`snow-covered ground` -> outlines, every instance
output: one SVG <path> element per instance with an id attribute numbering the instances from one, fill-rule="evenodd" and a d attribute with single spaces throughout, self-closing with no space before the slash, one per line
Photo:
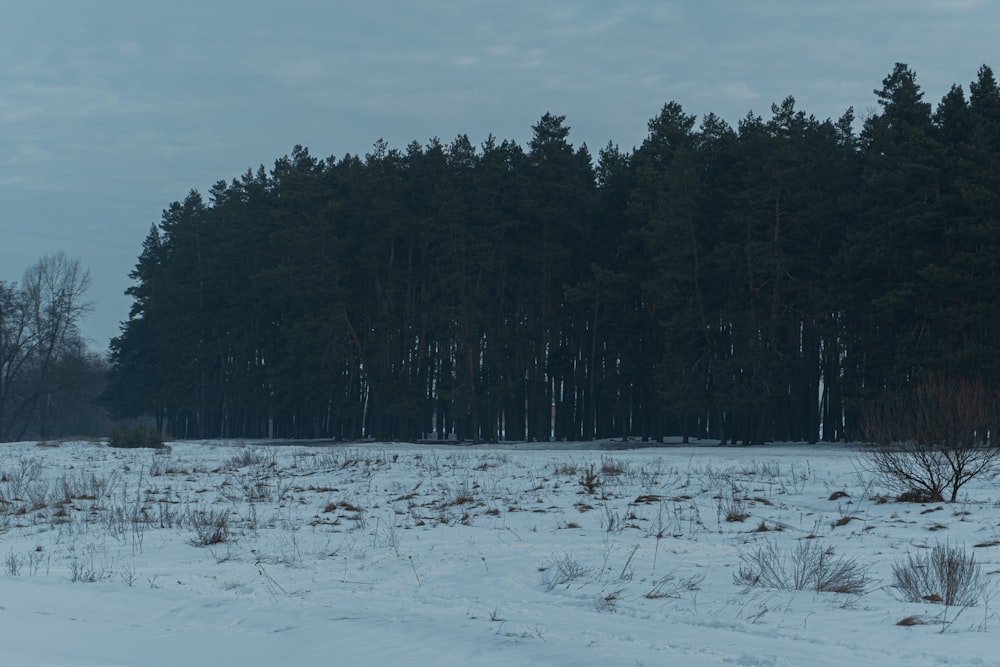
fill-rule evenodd
<path id="1" fill-rule="evenodd" d="M 686 446 L 624 449 L 620 443 L 548 446 L 425 446 L 379 444 L 313 447 L 228 443 L 172 443 L 170 453 L 112 449 L 92 442 L 43 446 L 33 443 L 0 444 L 0 665 L 12 666 L 390 665 L 680 665 L 867 666 L 1000 665 L 1000 489 L 986 482 L 969 484 L 958 504 L 888 504 L 858 468 L 859 451 L 842 445 L 729 448 Z M 975 607 L 906 602 L 893 586 L 892 566 L 939 544 L 964 547 L 981 565 L 983 580 Z M 854 565 L 864 591 L 854 594 L 778 589 L 748 584 L 760 554 L 775 553 L 792 571 L 793 554 L 814 547 L 831 563 Z"/>

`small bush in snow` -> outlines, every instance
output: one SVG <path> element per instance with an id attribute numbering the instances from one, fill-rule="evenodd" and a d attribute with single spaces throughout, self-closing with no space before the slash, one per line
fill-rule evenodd
<path id="1" fill-rule="evenodd" d="M 592 463 L 589 468 L 583 472 L 578 482 L 585 492 L 591 495 L 595 495 L 597 491 L 602 485 L 602 481 L 600 475 L 595 471 L 595 467 Z"/>
<path id="2" fill-rule="evenodd" d="M 164 446 L 164 436 L 154 428 L 149 428 L 141 423 L 131 427 L 120 425 L 113 426 L 111 430 L 108 444 L 112 447 L 119 448 L 148 448 L 159 449 Z"/>
<path id="3" fill-rule="evenodd" d="M 1000 430 L 999 394 L 982 382 L 931 375 L 909 391 L 885 396 L 867 407 L 861 423 L 870 445 L 861 467 L 873 476 L 877 482 L 893 490 L 900 501 L 927 502 L 956 501 L 961 488 L 973 479 L 991 478 L 1000 472 L 1000 447 L 994 435 Z"/>
<path id="4" fill-rule="evenodd" d="M 697 574 L 678 579 L 672 574 L 668 574 L 653 581 L 653 587 L 642 596 L 648 599 L 679 598 L 685 592 L 696 591 L 700 589 L 700 585 L 705 578 L 705 574 Z"/>
<path id="5" fill-rule="evenodd" d="M 753 551 L 740 553 L 741 564 L 734 576 L 734 581 L 739 584 L 770 588 L 854 594 L 864 594 L 868 584 L 867 570 L 854 559 L 835 556 L 832 548 L 823 548 L 817 541 L 803 540 L 789 553 L 782 553 L 774 543 L 767 541 Z"/>
<path id="6" fill-rule="evenodd" d="M 199 510 L 192 513 L 190 517 L 190 524 L 195 533 L 195 537 L 190 541 L 196 546 L 210 546 L 230 542 L 232 538 L 228 516 L 225 512 L 216 512 L 212 510 Z"/>
<path id="7" fill-rule="evenodd" d="M 726 497 L 720 497 L 717 508 L 719 515 L 723 517 L 726 522 L 744 522 L 750 515 L 746 501 L 734 495 L 730 495 Z"/>
<path id="8" fill-rule="evenodd" d="M 909 556 L 904 560 L 897 561 L 893 567 L 893 585 L 898 589 L 905 600 L 912 602 L 928 602 L 944 604 L 950 606 L 975 606 L 986 584 L 979 565 L 971 553 L 966 553 L 964 547 L 938 544 L 927 552 Z"/>
<path id="9" fill-rule="evenodd" d="M 590 569 L 568 555 L 550 560 L 541 568 L 543 575 L 543 587 L 549 591 L 559 586 L 568 586 L 573 582 L 590 574 Z"/>

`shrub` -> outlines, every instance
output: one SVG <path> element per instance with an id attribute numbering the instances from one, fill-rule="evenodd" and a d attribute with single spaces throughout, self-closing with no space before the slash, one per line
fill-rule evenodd
<path id="1" fill-rule="evenodd" d="M 199 510 L 192 513 L 190 517 L 190 524 L 196 536 L 190 542 L 196 546 L 209 546 L 226 543 L 232 541 L 232 534 L 230 530 L 228 515 L 223 512 L 216 512 L 212 510 Z"/>
<path id="2" fill-rule="evenodd" d="M 268 459 L 262 452 L 251 448 L 244 448 L 237 454 L 232 457 L 226 464 L 226 468 L 238 469 L 244 467 L 261 465 L 267 463 Z"/>
<path id="3" fill-rule="evenodd" d="M 592 463 L 587 471 L 585 470 L 578 481 L 579 485 L 583 488 L 585 492 L 592 495 L 596 494 L 597 490 L 602 486 L 602 481 L 600 475 L 595 471 L 595 467 Z"/>
<path id="4" fill-rule="evenodd" d="M 789 554 L 782 553 L 774 543 L 768 542 L 749 553 L 745 552 L 740 554 L 741 565 L 734 575 L 734 581 L 738 584 L 788 590 L 809 590 L 863 595 L 867 587 L 868 581 L 866 569 L 857 563 L 855 559 L 836 557 L 832 548 L 824 548 L 815 541 L 802 541 Z"/>
<path id="5" fill-rule="evenodd" d="M 164 436 L 154 428 L 149 428 L 142 423 L 131 427 L 119 424 L 112 427 L 108 443 L 110 447 L 121 448 L 149 448 L 158 449 L 164 447 Z"/>
<path id="6" fill-rule="evenodd" d="M 956 501 L 959 489 L 972 479 L 993 476 L 1000 470 L 1000 448 L 991 436 L 1000 430 L 1000 413 L 997 393 L 981 382 L 930 375 L 911 390 L 885 397 L 868 407 L 863 417 L 862 429 L 871 445 L 861 467 L 895 492 L 900 500 L 916 500 L 922 502 Z"/>
<path id="7" fill-rule="evenodd" d="M 648 599 L 677 598 L 684 592 L 696 591 L 700 589 L 700 585 L 705 578 L 705 574 L 698 574 L 680 579 L 675 578 L 674 574 L 669 574 L 653 581 L 653 588 L 642 596 Z"/>
<path id="8" fill-rule="evenodd" d="M 550 559 L 541 569 L 543 573 L 543 579 L 542 584 L 545 590 L 550 591 L 559 586 L 568 586 L 573 582 L 590 574 L 591 569 L 567 555 Z"/>
<path id="9" fill-rule="evenodd" d="M 897 561 L 892 568 L 894 584 L 906 601 L 939 603 L 951 606 L 975 606 L 986 583 L 972 553 L 967 554 L 964 548 L 945 544 L 938 544 L 927 552 L 909 556 L 904 560 Z"/>
<path id="10" fill-rule="evenodd" d="M 726 522 L 742 522 L 750 517 L 750 513 L 747 509 L 747 505 L 744 500 L 734 495 L 729 495 L 731 496 L 719 498 L 717 510 L 720 515 L 724 517 Z"/>

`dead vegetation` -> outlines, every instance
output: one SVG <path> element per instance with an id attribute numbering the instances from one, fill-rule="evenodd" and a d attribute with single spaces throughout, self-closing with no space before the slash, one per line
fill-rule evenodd
<path id="1" fill-rule="evenodd" d="M 862 461 L 862 468 L 880 484 L 894 491 L 898 501 L 918 503 L 957 501 L 959 491 L 973 479 L 994 477 L 1000 470 L 1000 447 L 993 439 L 1000 430 L 1000 394 L 980 381 L 931 374 L 910 390 L 883 397 L 869 406 L 863 419 L 863 431 L 871 444 Z"/>
<path id="2" fill-rule="evenodd" d="M 553 594 L 585 587 L 602 611 L 617 611 L 628 605 L 692 601 L 707 573 L 743 587 L 860 595 L 873 591 L 869 569 L 882 566 L 886 577 L 890 566 L 877 551 L 875 533 L 910 526 L 908 533 L 944 530 L 963 535 L 961 522 L 972 521 L 979 510 L 971 503 L 949 512 L 951 529 L 943 522 L 924 523 L 922 516 L 944 517 L 942 503 L 921 508 L 878 504 L 865 483 L 860 492 L 838 480 L 820 482 L 809 465 L 769 462 L 727 467 L 712 465 L 666 466 L 655 460 L 635 461 L 589 456 L 532 468 L 507 455 L 426 451 L 388 452 L 377 449 L 285 450 L 240 444 L 199 458 L 181 444 L 168 454 L 81 449 L 78 465 L 57 471 L 40 455 L 17 455 L 0 462 L 0 530 L 46 531 L 67 542 L 98 534 L 136 554 L 144 551 L 147 532 L 166 530 L 182 531 L 188 544 L 221 563 L 244 559 L 296 567 L 309 558 L 332 558 L 341 540 L 402 557 L 431 530 L 453 531 L 455 540 L 473 539 L 482 530 L 496 531 L 496 541 L 530 548 L 540 537 L 559 534 L 563 543 L 581 545 L 543 562 L 541 588 Z M 916 577 L 932 566 L 922 561 L 909 565 L 910 585 L 921 603 L 970 604 L 982 596 L 964 597 Z M 114 560 L 83 558 L 80 551 L 62 554 L 62 566 L 83 581 L 117 579 Z M 721 558 L 708 570 L 696 570 L 684 555 L 695 543 L 712 539 Z M 10 571 L 30 572 L 31 554 L 11 552 Z M 306 553 L 298 543 L 303 530 L 328 542 Z M 984 580 L 966 572 L 970 589 L 982 588 Z M 87 468 L 88 458 L 115 462 L 102 468 Z M 714 509 L 718 520 L 709 527 L 702 517 Z M 844 544 L 855 548 L 853 557 L 838 554 Z M 977 549 L 1000 545 L 991 540 L 976 542 Z M 266 539 L 280 548 L 261 549 Z M 827 501 L 841 501 L 832 511 Z M 893 583 L 903 591 L 908 581 Z M 122 580 L 135 581 L 134 571 Z"/>

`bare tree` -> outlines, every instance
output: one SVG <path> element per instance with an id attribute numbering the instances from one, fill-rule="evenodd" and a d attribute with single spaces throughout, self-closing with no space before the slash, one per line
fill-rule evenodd
<path id="1" fill-rule="evenodd" d="M 864 415 L 862 424 L 866 438 L 871 444 L 863 466 L 889 488 L 918 500 L 942 501 L 946 494 L 951 502 L 955 502 L 960 488 L 972 479 L 993 476 L 1000 470 L 1000 447 L 997 438 L 1000 425 L 1000 393 L 978 380 L 958 379 L 932 374 L 909 391 L 885 397 L 869 407 Z"/>
<path id="2" fill-rule="evenodd" d="M 0 439 L 21 439 L 37 420 L 40 406 L 59 388 L 51 382 L 53 370 L 66 353 L 78 353 L 81 346 L 79 322 L 93 307 L 84 297 L 90 284 L 89 272 L 82 268 L 78 260 L 70 260 L 62 252 L 42 258 L 26 270 L 21 284 L 0 282 Z"/>

